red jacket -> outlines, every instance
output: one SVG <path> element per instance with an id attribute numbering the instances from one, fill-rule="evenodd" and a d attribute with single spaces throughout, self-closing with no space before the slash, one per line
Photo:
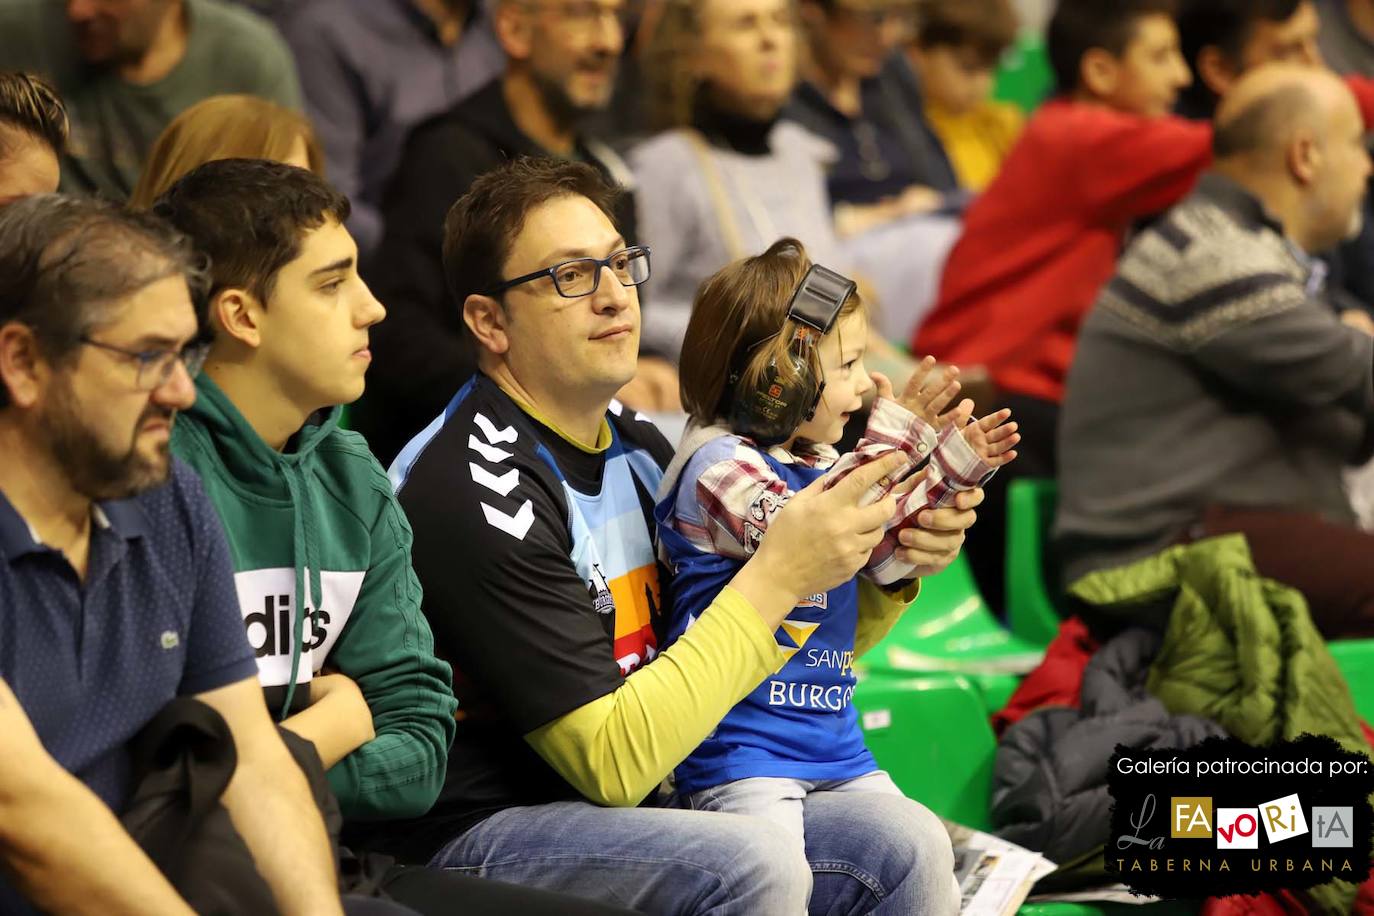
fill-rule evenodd
<path id="1" fill-rule="evenodd" d="M 912 352 L 965 366 L 985 365 L 1001 389 L 1058 403 L 1062 398 L 1080 324 L 1113 271 L 1126 233 L 1136 220 L 1162 212 L 1186 195 L 1211 160 L 1211 125 L 1175 117 L 1148 118 L 1092 104 L 1060 99 L 1047 103 L 1036 113 L 1006 159 L 997 178 L 966 212 L 963 232 L 945 264 L 937 303 L 912 340 Z M 1374 124 L 1374 81 L 1351 77 L 1347 81 L 1358 99 L 1367 124 Z"/>

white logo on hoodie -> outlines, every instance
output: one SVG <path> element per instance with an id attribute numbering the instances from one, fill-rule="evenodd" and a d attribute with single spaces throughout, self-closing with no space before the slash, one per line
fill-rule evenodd
<path id="1" fill-rule="evenodd" d="M 290 567 L 274 567 L 235 573 L 235 584 L 249 642 L 256 654 L 261 684 L 268 687 L 284 686 L 289 682 L 297 615 L 295 611 L 296 570 Z M 322 606 L 317 610 L 311 605 L 308 569 L 302 574 L 308 618 L 302 625 L 302 644 L 295 682 L 306 683 L 320 668 L 352 615 L 365 575 L 364 571 L 350 572 L 324 571 L 321 575 Z"/>

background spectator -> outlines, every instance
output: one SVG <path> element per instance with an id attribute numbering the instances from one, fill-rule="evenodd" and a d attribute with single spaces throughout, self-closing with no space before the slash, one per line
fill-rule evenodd
<path id="1" fill-rule="evenodd" d="M 1181 99 L 1179 111 L 1189 117 L 1211 119 L 1219 97 L 1241 74 L 1264 63 L 1292 63 L 1308 66 L 1326 66 L 1318 43 L 1319 25 L 1317 6 L 1310 0 L 1187 0 L 1179 18 L 1185 52 L 1198 77 Z M 1374 212 L 1366 200 L 1366 229 L 1356 238 L 1344 241 L 1333 250 L 1319 253 L 1331 271 L 1332 305 L 1345 312 L 1357 312 L 1369 317 L 1374 300 Z"/>
<path id="2" fill-rule="evenodd" d="M 1138 0 L 1109 4 L 1094 0 L 1061 0 L 1049 28 L 1048 49 L 1060 94 L 1036 112 L 994 181 L 966 212 L 963 231 L 943 270 L 938 303 L 913 338 L 912 350 L 964 367 L 986 366 L 1021 427 L 1020 458 L 990 485 L 982 524 L 972 533 L 968 554 L 984 596 L 993 608 L 1001 608 L 1006 482 L 1017 476 L 1054 476 L 1057 414 L 1079 324 L 1111 273 L 1127 231 L 1137 219 L 1162 211 L 1187 193 L 1210 158 L 1210 127 L 1167 116 L 1191 76 L 1180 53 L 1170 0 Z"/>
<path id="3" fill-rule="evenodd" d="M 43 80 L 30 74 L 0 71 L 0 206 L 25 195 L 56 192 L 59 184 L 59 158 L 65 147 L 68 134 L 68 121 L 65 107 L 55 91 Z"/>
<path id="4" fill-rule="evenodd" d="M 1374 636 L 1374 581 L 1370 575 L 1374 537 L 1357 529 L 1341 477 L 1344 466 L 1370 458 L 1374 419 L 1374 339 L 1340 321 L 1327 301 L 1321 265 L 1312 258 L 1357 231 L 1370 163 L 1361 115 L 1347 86 L 1323 68 L 1268 65 L 1242 77 L 1224 99 L 1217 114 L 1216 165 L 1189 199 L 1166 214 L 1134 242 L 1086 323 L 1064 402 L 1058 531 L 1069 577 L 1135 560 L 1176 542 L 1243 532 L 1259 573 L 1302 591 L 1318 628 L 1329 638 Z"/>
<path id="5" fill-rule="evenodd" d="M 1319 22 L 1317 9 L 1311 0 L 1183 0 L 1178 13 L 1178 24 L 1183 52 L 1196 78 L 1181 94 L 1178 109 L 1181 115 L 1210 120 L 1220 97 L 1243 72 L 1264 63 L 1279 62 L 1318 65 L 1323 62 L 1318 42 Z"/>
<path id="6" fill-rule="evenodd" d="M 645 312 L 646 345 L 677 358 L 698 284 L 730 261 L 761 252 L 784 234 L 800 239 L 821 264 L 859 275 L 861 265 L 876 268 L 865 276 L 881 293 L 906 286 L 904 294 L 889 299 L 893 312 L 905 307 L 922 275 L 934 283 L 926 239 L 896 227 L 888 238 L 856 237 L 850 245 L 838 237 L 825 178 L 835 150 L 828 143 L 781 115 L 795 84 L 802 39 L 787 0 L 669 0 L 646 51 L 645 64 L 657 124 L 666 130 L 633 149 L 629 157 L 635 172 L 641 237 L 656 253 L 657 274 L 649 281 L 651 305 Z M 914 364 L 875 335 L 872 362 L 901 383 Z M 887 258 L 894 244 L 905 248 L 902 259 Z"/>
<path id="7" fill-rule="evenodd" d="M 1374 0 L 1316 0 L 1320 21 L 1319 46 L 1327 64 L 1340 74 L 1356 73 L 1366 76 L 1374 76 Z"/>
<path id="8" fill-rule="evenodd" d="M 799 33 L 788 0 L 668 0 L 644 61 L 655 123 L 663 132 L 633 149 L 629 158 L 635 173 L 640 241 L 653 249 L 655 270 L 647 286 L 653 305 L 644 312 L 644 344 L 676 358 L 690 317 L 692 301 L 701 282 L 730 261 L 762 251 L 784 234 L 800 238 L 818 262 L 842 271 L 849 265 L 834 232 L 824 172 L 831 148 L 808 132 L 778 117 L 796 85 Z"/>
<path id="9" fill-rule="evenodd" d="M 149 153 L 145 167 L 130 198 L 132 207 L 146 209 L 183 176 L 205 162 L 231 158 L 254 158 L 274 160 L 323 174 L 324 158 L 309 121 L 298 113 L 257 97 L 242 95 L 214 96 L 194 105 L 178 115 L 156 141 Z"/>
<path id="10" fill-rule="evenodd" d="M 828 187 L 831 200 L 837 207 L 841 234 L 855 234 L 885 222 L 959 203 L 956 197 L 947 202 L 943 195 L 958 188 L 955 174 L 937 138 L 922 116 L 923 103 L 907 63 L 897 52 L 914 28 L 912 4 L 895 0 L 865 3 L 854 0 L 802 0 L 800 7 L 807 45 L 803 78 L 787 114 L 835 146 L 838 157 L 829 170 Z"/>
<path id="11" fill-rule="evenodd" d="M 950 161 L 960 186 L 979 192 L 992 181 L 1023 126 L 1023 116 L 1017 107 L 990 99 L 997 64 L 1016 38 L 1017 20 L 1009 0 L 917 0 L 917 29 L 906 45 L 906 55 L 919 80 L 925 115 Z"/>
<path id="12" fill-rule="evenodd" d="M 408 439 L 427 425 L 475 370 L 474 356 L 462 345 L 457 308 L 449 301 L 440 261 L 445 213 L 481 174 L 519 156 L 552 156 L 587 161 L 621 185 L 631 182 L 630 170 L 610 147 L 581 132 L 583 119 L 610 103 L 623 42 L 624 0 L 576 0 L 562 4 L 529 4 L 519 0 L 498 0 L 494 9 L 494 31 L 509 60 L 504 74 L 458 105 L 418 127 L 410 137 L 385 200 L 384 215 L 387 231 L 375 257 L 365 267 L 364 273 L 391 314 L 373 336 L 374 363 L 370 396 L 355 411 L 355 421 L 382 462 L 388 462 Z M 627 198 L 616 216 L 625 238 L 635 239 L 633 200 Z"/>
<path id="13" fill-rule="evenodd" d="M 205 97 L 228 92 L 260 95 L 292 108 L 300 108 L 300 93 L 289 50 L 274 29 L 257 15 L 220 0 L 129 0 L 116 4 L 95 0 L 71 0 L 65 4 L 41 0 L 9 0 L 0 6 L 0 61 L 47 77 L 61 94 L 71 114 L 71 139 L 63 164 L 62 188 L 72 190 L 97 191 L 122 200 L 133 190 L 150 145 L 178 113 Z"/>
<path id="14" fill-rule="evenodd" d="M 278 21 L 295 57 L 308 112 L 315 124 L 326 154 L 331 182 L 351 199 L 353 208 L 348 226 L 365 258 L 375 250 L 383 235 L 381 207 L 385 190 L 399 160 L 407 134 L 417 124 L 448 109 L 503 72 L 506 59 L 479 0 L 297 0 L 283 6 Z"/>

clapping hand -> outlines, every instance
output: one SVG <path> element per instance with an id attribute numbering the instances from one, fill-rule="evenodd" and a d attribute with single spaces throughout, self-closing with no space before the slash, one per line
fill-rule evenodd
<path id="1" fill-rule="evenodd" d="M 961 427 L 962 435 L 969 446 L 988 467 L 999 468 L 1014 460 L 1017 454 L 1013 447 L 1020 441 L 1017 423 L 1009 421 L 1011 414 L 1010 409 L 1005 408 Z"/>
<path id="2" fill-rule="evenodd" d="M 877 395 L 896 401 L 927 424 L 938 428 L 954 419 L 955 412 L 966 404 L 971 414 L 972 402 L 964 401 L 953 411 L 945 412 L 961 388 L 957 378 L 960 369 L 952 365 L 937 366 L 935 359 L 927 355 L 919 364 L 899 397 L 894 397 L 892 384 L 886 376 L 877 372 L 869 373 L 877 389 Z"/>

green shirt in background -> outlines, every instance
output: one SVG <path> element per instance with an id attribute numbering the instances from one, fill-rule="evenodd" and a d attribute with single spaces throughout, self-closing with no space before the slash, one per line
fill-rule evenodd
<path id="1" fill-rule="evenodd" d="M 253 13 L 219 0 L 184 0 L 188 23 L 187 53 L 166 77 L 149 85 L 132 85 L 103 69 L 90 67 L 78 56 L 62 3 L 55 0 L 3 0 L 0 4 L 0 68 L 35 72 L 53 82 L 68 106 L 72 129 L 69 153 L 62 159 L 62 191 L 95 192 L 116 199 L 127 199 L 138 179 L 146 154 L 167 124 L 184 109 L 209 96 L 230 93 L 254 94 L 294 109 L 301 108 L 301 93 L 293 61 L 285 42 L 270 23 Z"/>

